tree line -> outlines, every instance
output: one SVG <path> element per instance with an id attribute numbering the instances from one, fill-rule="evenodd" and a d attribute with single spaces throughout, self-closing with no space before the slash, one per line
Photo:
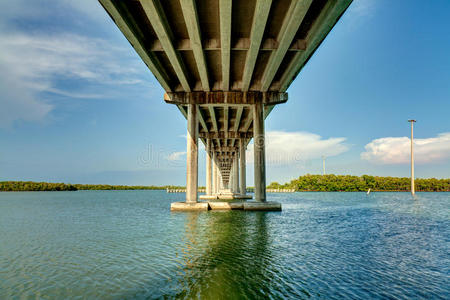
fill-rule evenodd
<path id="1" fill-rule="evenodd" d="M 164 186 L 135 186 L 115 185 L 93 184 L 75 184 L 39 182 L 27 181 L 2 181 L 0 184 L 0 191 L 66 191 L 89 190 L 165 190 L 166 188 L 173 189 L 180 189 L 184 187 L 178 186 L 174 186 L 170 185 Z"/>
<path id="2" fill-rule="evenodd" d="M 359 191 L 366 191 L 370 188 L 373 191 L 410 191 L 410 178 L 406 177 L 383 177 L 366 175 L 358 176 L 328 174 L 330 175 L 312 175 L 308 174 L 292 180 L 289 183 L 281 184 L 274 182 L 267 186 L 268 189 L 293 189 L 297 191 L 325 191 L 329 192 L 338 191 L 346 191 L 350 192 Z M 0 191 L 66 191 L 89 190 L 153 190 L 178 189 L 184 189 L 184 186 L 167 185 L 165 186 L 137 186 L 115 185 L 93 184 L 84 184 L 56 183 L 25 181 L 2 181 L 0 184 Z M 415 182 L 416 191 L 439 192 L 450 192 L 450 179 L 437 179 L 435 178 L 423 179 L 417 178 Z M 253 189 L 249 186 L 248 190 Z"/>
<path id="3" fill-rule="evenodd" d="M 292 180 L 288 183 L 282 184 L 275 182 L 271 183 L 267 188 L 280 189 L 288 188 L 298 191 L 325 191 L 329 192 L 340 191 L 346 191 L 350 192 L 359 191 L 366 191 L 370 188 L 373 191 L 410 191 L 411 185 L 410 177 L 383 177 L 366 175 L 358 176 L 328 174 L 330 175 L 312 175 L 308 174 Z M 437 179 L 435 178 L 423 179 L 417 178 L 415 182 L 416 191 L 437 192 L 450 192 L 450 179 Z"/>

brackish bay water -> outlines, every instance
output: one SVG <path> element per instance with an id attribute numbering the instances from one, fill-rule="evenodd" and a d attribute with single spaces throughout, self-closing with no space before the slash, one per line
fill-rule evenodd
<path id="1" fill-rule="evenodd" d="M 208 299 L 307 298 L 340 299 L 450 299 L 450 193 L 418 193 L 416 200 L 406 193 L 318 193 L 269 194 L 270 199 L 283 203 L 283 212 L 245 212 L 241 211 L 190 213 L 169 213 L 170 202 L 183 200 L 184 194 L 168 194 L 164 191 L 78 191 L 74 192 L 34 192 L 0 193 L 0 299 L 21 298 L 65 299 L 201 298 Z"/>

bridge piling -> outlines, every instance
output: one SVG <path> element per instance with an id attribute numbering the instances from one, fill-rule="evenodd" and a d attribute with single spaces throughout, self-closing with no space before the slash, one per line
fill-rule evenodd
<path id="1" fill-rule="evenodd" d="M 246 194 L 246 152 L 245 154 L 246 147 L 246 143 L 245 139 L 241 138 L 239 141 L 240 161 L 239 159 L 240 167 L 240 194 L 243 196 L 247 195 Z"/>
<path id="2" fill-rule="evenodd" d="M 254 174 L 255 196 L 255 202 L 266 202 L 266 190 L 265 157 L 265 143 L 264 120 L 264 108 L 262 103 L 257 103 L 253 105 L 254 147 Z"/>
<path id="3" fill-rule="evenodd" d="M 206 152 L 206 195 L 210 196 L 212 195 L 211 178 L 211 163 L 212 159 L 211 146 L 211 140 L 209 139 L 207 139 Z"/>
<path id="4" fill-rule="evenodd" d="M 198 125 L 197 108 L 195 104 L 189 104 L 188 109 L 187 128 L 188 126 L 187 135 L 187 159 L 186 182 L 186 203 L 196 203 L 198 195 Z"/>

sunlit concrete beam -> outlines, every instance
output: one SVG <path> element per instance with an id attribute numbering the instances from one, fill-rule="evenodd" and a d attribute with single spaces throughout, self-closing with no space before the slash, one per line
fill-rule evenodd
<path id="1" fill-rule="evenodd" d="M 230 51 L 231 43 L 231 32 L 232 10 L 232 0 L 219 0 L 220 26 L 221 57 L 222 77 L 222 90 L 227 91 L 229 90 L 230 72 L 230 59 L 231 55 Z"/>
<path id="2" fill-rule="evenodd" d="M 212 128 L 214 132 L 218 132 L 218 123 L 216 118 L 215 111 L 213 106 L 209 106 L 208 108 L 210 116 L 212 123 Z"/>
<path id="3" fill-rule="evenodd" d="M 140 2 L 164 50 L 183 88 L 186 92 L 190 92 L 191 90 L 183 63 L 179 55 L 176 51 L 172 42 L 174 40 L 173 35 L 168 24 L 167 19 L 161 6 L 158 0 L 141 0 Z"/>
<path id="4" fill-rule="evenodd" d="M 313 0 L 303 0 L 301 1 L 292 1 L 284 20 L 277 38 L 279 45 L 276 51 L 272 52 L 264 72 L 262 79 L 261 91 L 267 91 L 285 56 L 306 14 Z"/>
<path id="5" fill-rule="evenodd" d="M 257 0 L 255 9 L 254 13 L 250 37 L 250 47 L 247 52 L 243 75 L 242 78 L 242 91 L 248 91 L 251 81 L 255 64 L 257 59 L 261 43 L 264 33 L 272 2 L 272 0 Z"/>
<path id="6" fill-rule="evenodd" d="M 240 125 L 243 111 L 243 107 L 241 106 L 240 105 L 237 109 L 236 116 L 234 123 L 234 129 L 233 129 L 236 133 L 239 129 Z"/>
<path id="7" fill-rule="evenodd" d="M 200 29 L 197 11 L 196 4 L 194 0 L 180 0 L 182 11 L 189 36 L 190 40 L 190 46 L 192 49 L 197 66 L 203 90 L 208 92 L 210 89 L 207 68 L 206 64 L 205 57 L 202 47 L 202 42 Z"/>

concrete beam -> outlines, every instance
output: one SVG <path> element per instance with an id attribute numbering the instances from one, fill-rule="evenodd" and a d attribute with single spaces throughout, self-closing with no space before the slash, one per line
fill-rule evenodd
<path id="1" fill-rule="evenodd" d="M 288 98 L 288 94 L 284 92 L 283 93 L 267 91 L 269 92 L 259 92 L 255 91 L 245 92 L 230 91 L 226 92 L 220 91 L 213 91 L 211 92 L 170 92 L 164 94 L 164 102 L 171 104 L 180 104 L 184 105 L 191 104 L 207 105 L 208 104 L 219 105 L 223 104 L 232 105 L 251 105 L 257 103 L 262 103 L 266 105 L 274 105 L 287 102 Z"/>
<path id="2" fill-rule="evenodd" d="M 242 91 L 248 91 L 251 81 L 255 64 L 257 59 L 261 43 L 264 33 L 272 2 L 272 0 L 257 0 L 255 9 L 253 17 L 250 39 L 250 46 L 247 52 L 246 60 L 243 73 L 242 80 Z"/>
<path id="3" fill-rule="evenodd" d="M 298 30 L 313 0 L 303 0 L 301 1 L 292 1 L 281 28 L 277 39 L 279 43 L 278 49 L 271 54 L 263 75 L 261 90 L 263 91 L 267 91 L 285 56 L 289 48 L 293 41 L 294 37 Z"/>
<path id="4" fill-rule="evenodd" d="M 273 109 L 274 109 L 275 105 L 266 105 L 264 108 L 264 119 L 266 119 Z"/>
<path id="5" fill-rule="evenodd" d="M 213 148 L 212 151 L 217 152 L 215 153 L 222 152 L 233 152 L 233 153 L 238 151 L 239 148 L 237 147 L 228 146 L 228 147 Z"/>
<path id="6" fill-rule="evenodd" d="M 244 122 L 243 127 L 243 132 L 248 132 L 248 131 L 250 127 L 253 122 L 253 113 L 254 107 L 252 107 L 254 106 L 250 107 L 250 112 L 248 116 Z"/>
<path id="7" fill-rule="evenodd" d="M 197 11 L 196 5 L 194 0 L 180 0 L 182 11 L 190 40 L 190 45 L 193 51 L 194 57 L 196 61 L 197 67 L 202 85 L 202 88 L 205 92 L 210 90 L 208 75 L 205 58 L 202 47 L 202 42 L 200 29 Z"/>
<path id="8" fill-rule="evenodd" d="M 203 39 L 203 51 L 220 51 L 223 49 L 223 45 L 221 48 L 222 39 Z M 249 50 L 250 46 L 250 38 L 244 38 L 236 38 L 234 42 L 229 50 L 234 51 L 245 51 Z M 279 42 L 272 38 L 262 39 L 261 45 L 259 51 L 274 51 L 278 49 Z M 177 51 L 194 51 L 190 43 L 190 39 L 181 39 L 174 42 L 174 46 Z M 306 50 L 306 41 L 303 39 L 294 39 L 288 49 L 288 51 L 297 52 Z M 164 50 L 159 40 L 154 40 L 150 46 L 150 50 L 154 52 L 160 52 L 164 51 Z"/>
<path id="9" fill-rule="evenodd" d="M 174 39 L 163 10 L 158 0 L 141 0 L 140 2 L 162 46 L 183 88 L 186 92 L 190 92 L 191 90 L 190 86 L 187 79 L 186 72 L 184 66 L 180 57 L 176 51 L 172 42 Z"/>
<path id="10" fill-rule="evenodd" d="M 109 14 L 118 27 L 138 54 L 154 75 L 163 88 L 167 91 L 171 91 L 172 90 L 169 84 L 169 81 L 166 74 L 157 66 L 159 65 L 155 57 L 147 52 L 141 42 L 135 35 L 132 31 L 127 22 L 121 15 L 114 5 L 111 0 L 98 0 L 104 8 Z"/>
<path id="11" fill-rule="evenodd" d="M 280 91 L 286 91 L 289 86 L 319 46 L 348 7 L 351 4 L 352 0 L 333 0 L 326 3 L 320 14 L 309 31 L 306 38 L 307 50 L 297 53 L 280 79 Z"/>
<path id="12" fill-rule="evenodd" d="M 198 112 L 198 117 L 199 121 L 202 126 L 203 129 L 207 132 L 209 131 L 203 115 L 199 106 L 197 106 Z"/>
<path id="13" fill-rule="evenodd" d="M 243 111 L 243 107 L 241 106 L 239 107 L 238 107 L 235 120 L 234 125 L 234 129 L 233 129 L 236 133 L 239 130 L 240 124 L 241 119 Z"/>
<path id="14" fill-rule="evenodd" d="M 210 132 L 206 133 L 202 132 L 199 133 L 199 137 L 202 138 L 209 139 L 207 138 L 214 139 L 222 139 L 226 138 L 226 136 L 229 138 L 252 138 L 254 133 L 250 132 L 237 132 L 231 131 L 224 133 L 226 132 L 220 131 L 222 132 Z"/>
<path id="15" fill-rule="evenodd" d="M 228 132 L 229 118 L 229 107 L 227 106 L 225 107 L 224 108 L 224 132 L 226 133 Z"/>
<path id="16" fill-rule="evenodd" d="M 208 107 L 210 116 L 212 123 L 213 130 L 214 132 L 218 132 L 219 131 L 218 128 L 218 124 L 215 114 L 214 107 L 212 106 L 210 106 Z"/>
<path id="17" fill-rule="evenodd" d="M 187 111 L 184 106 L 181 105 L 177 105 L 177 107 L 185 118 L 187 119 Z"/>
<path id="18" fill-rule="evenodd" d="M 220 26 L 221 58 L 222 74 L 222 91 L 229 91 L 230 69 L 230 51 L 231 37 L 232 5 L 232 0 L 219 0 Z"/>

